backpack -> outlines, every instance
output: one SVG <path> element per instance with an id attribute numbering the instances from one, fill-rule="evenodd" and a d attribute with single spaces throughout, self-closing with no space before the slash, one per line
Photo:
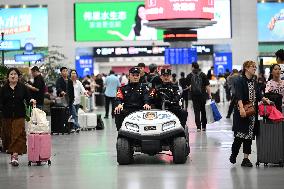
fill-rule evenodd
<path id="1" fill-rule="evenodd" d="M 201 74 L 200 72 L 196 73 L 198 74 L 192 73 L 191 84 L 191 91 L 193 95 L 201 95 L 202 93 L 202 79 Z"/>
<path id="2" fill-rule="evenodd" d="M 153 86 L 153 82 L 152 84 L 153 80 L 158 76 L 156 75 L 148 75 L 147 81 L 147 85 L 150 90 Z"/>

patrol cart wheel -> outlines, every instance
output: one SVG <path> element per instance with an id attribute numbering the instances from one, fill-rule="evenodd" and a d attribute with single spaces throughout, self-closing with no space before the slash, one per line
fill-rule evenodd
<path id="1" fill-rule="evenodd" d="M 172 147 L 173 151 L 172 150 L 173 157 L 173 162 L 177 164 L 182 164 L 186 162 L 187 158 L 187 148 L 186 139 L 183 137 L 178 137 L 174 139 L 173 144 L 173 149 Z"/>
<path id="2" fill-rule="evenodd" d="M 117 150 L 117 162 L 121 165 L 125 165 L 130 164 L 133 159 L 133 152 L 131 148 L 130 142 L 125 138 L 119 138 L 118 137 L 116 146 Z"/>

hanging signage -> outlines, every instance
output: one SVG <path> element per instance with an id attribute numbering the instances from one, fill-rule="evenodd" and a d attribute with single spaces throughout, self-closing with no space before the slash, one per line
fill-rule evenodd
<path id="1" fill-rule="evenodd" d="M 200 55 L 213 55 L 214 51 L 213 50 L 213 45 L 194 45 L 191 47 L 195 47 L 197 50 L 197 54 Z"/>
<path id="2" fill-rule="evenodd" d="M 137 56 L 135 57 L 142 56 L 164 56 L 165 46 L 148 46 L 136 47 L 130 46 L 132 47 L 99 47 L 94 48 L 94 56 L 97 57 L 126 57 Z"/>
<path id="3" fill-rule="evenodd" d="M 44 57 L 44 54 L 40 53 L 36 54 L 27 54 L 19 55 L 21 54 L 15 55 L 15 61 L 18 62 L 28 62 L 39 61 L 43 61 Z"/>
<path id="4" fill-rule="evenodd" d="M 167 46 L 158 46 L 152 47 L 154 46 L 148 46 L 136 47 L 130 46 L 132 47 L 97 47 L 93 48 L 93 51 L 94 57 L 131 57 L 150 56 L 164 56 L 165 53 L 165 49 L 169 47 Z M 196 45 L 192 46 L 192 47 L 196 48 L 197 54 L 200 55 L 213 55 L 214 51 L 213 50 L 213 45 Z"/>
<path id="5" fill-rule="evenodd" d="M 232 69 L 232 53 L 230 52 L 225 52 L 223 53 L 214 53 L 214 72 L 217 76 L 221 74 L 224 74 L 226 71 L 227 68 L 231 73 Z"/>
<path id="6" fill-rule="evenodd" d="M 20 48 L 20 40 L 0 40 L 0 50 L 19 50 Z"/>
<path id="7" fill-rule="evenodd" d="M 197 52 L 196 48 L 166 48 L 165 53 L 165 64 L 192 64 L 193 62 L 197 62 Z"/>
<path id="8" fill-rule="evenodd" d="M 93 57 L 91 56 L 76 56 L 76 70 L 78 74 L 79 77 L 82 78 L 88 75 L 93 75 L 94 73 L 94 66 Z"/>
<path id="9" fill-rule="evenodd" d="M 181 19 L 193 19 L 191 18 L 200 19 L 208 19 L 210 20 L 214 18 L 214 0 L 193 0 L 195 1 L 189 0 L 191 1 L 183 0 L 145 0 L 146 4 L 146 16 L 147 20 L 151 21 L 152 20 L 161 20 L 168 19 L 166 20 Z"/>
<path id="10" fill-rule="evenodd" d="M 44 54 L 40 53 L 37 53 L 33 52 L 34 46 L 32 43 L 26 43 L 24 46 L 24 47 L 25 50 L 23 54 L 18 54 L 14 56 L 15 61 L 18 62 L 30 62 L 39 61 L 43 61 L 44 57 Z"/>
<path id="11" fill-rule="evenodd" d="M 164 37 L 163 35 L 164 42 L 168 42 L 183 41 L 197 41 L 197 31 L 191 30 L 176 30 L 172 31 L 164 31 Z"/>

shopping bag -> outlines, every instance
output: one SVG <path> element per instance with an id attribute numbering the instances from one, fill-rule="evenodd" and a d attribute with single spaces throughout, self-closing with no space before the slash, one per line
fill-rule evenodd
<path id="1" fill-rule="evenodd" d="M 31 112 L 30 122 L 29 120 L 28 125 L 28 133 L 49 133 L 49 121 L 47 121 L 46 114 L 45 112 L 37 108 L 33 108 Z"/>
<path id="2" fill-rule="evenodd" d="M 215 121 L 218 121 L 222 119 L 222 117 L 215 102 L 213 100 L 210 105 L 212 109 L 213 115 Z"/>
<path id="3" fill-rule="evenodd" d="M 211 106 L 211 101 L 208 101 L 205 106 L 206 114 L 207 123 L 211 123 L 215 122 L 213 115 L 213 112 Z"/>

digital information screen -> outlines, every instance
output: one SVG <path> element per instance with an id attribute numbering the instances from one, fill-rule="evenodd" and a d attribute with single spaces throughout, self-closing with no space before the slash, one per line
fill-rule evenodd
<path id="1" fill-rule="evenodd" d="M 166 48 L 165 53 L 165 64 L 192 64 L 193 62 L 197 62 L 197 49 L 195 48 Z"/>

